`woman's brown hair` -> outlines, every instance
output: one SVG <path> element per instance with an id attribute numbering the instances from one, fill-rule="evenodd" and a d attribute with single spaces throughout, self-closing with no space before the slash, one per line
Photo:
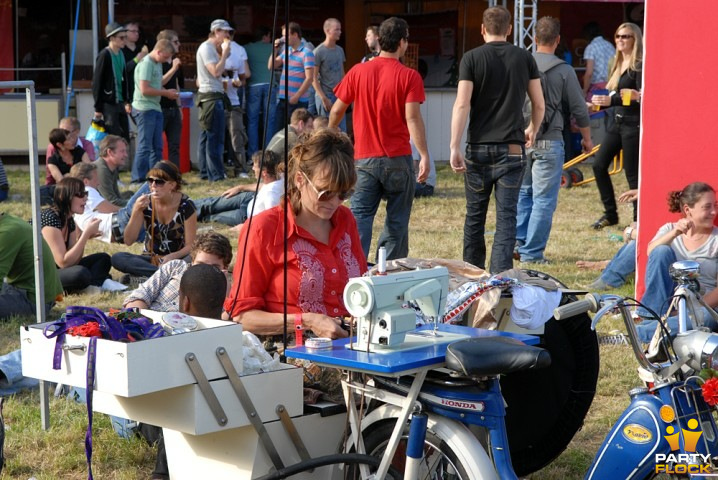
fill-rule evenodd
<path id="1" fill-rule="evenodd" d="M 353 188 L 357 179 L 353 158 L 354 150 L 350 139 L 346 134 L 329 129 L 324 129 L 315 133 L 304 142 L 296 145 L 290 153 L 288 180 L 288 198 L 295 215 L 301 213 L 301 193 L 296 184 L 295 180 L 299 172 L 303 172 L 310 180 L 316 177 L 322 170 L 327 169 L 329 177 L 327 189 L 338 192 L 347 192 Z"/>
<path id="2" fill-rule="evenodd" d="M 54 191 L 54 206 L 52 207 L 58 214 L 61 220 L 63 227 L 67 220 L 72 216 L 71 207 L 73 199 L 76 196 L 85 192 L 85 186 L 83 181 L 78 178 L 72 177 L 63 177 L 57 184 Z"/>
<path id="3" fill-rule="evenodd" d="M 176 183 L 175 191 L 181 191 L 181 185 L 185 182 L 183 182 L 181 174 L 176 166 L 172 163 L 166 160 L 163 160 L 156 163 L 149 171 L 146 178 L 158 178 L 167 181 L 172 181 Z"/>
<path id="4" fill-rule="evenodd" d="M 667 197 L 669 211 L 672 213 L 681 213 L 684 206 L 693 207 L 703 194 L 709 192 L 715 192 L 714 188 L 703 182 L 693 182 L 680 191 L 670 191 Z"/>

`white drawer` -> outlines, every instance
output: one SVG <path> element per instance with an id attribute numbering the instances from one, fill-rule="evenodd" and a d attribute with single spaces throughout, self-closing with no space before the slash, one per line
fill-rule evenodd
<path id="1" fill-rule="evenodd" d="M 185 361 L 185 354 L 194 353 L 208 380 L 227 377 L 215 354 L 217 347 L 224 347 L 238 372 L 242 372 L 242 326 L 233 322 L 198 318 L 198 330 L 187 333 L 129 343 L 97 339 L 95 390 L 125 397 L 132 397 L 193 384 L 195 379 Z M 69 346 L 84 345 L 86 350 L 75 349 L 63 351 L 61 368 L 53 371 L 53 356 L 56 338 L 48 339 L 43 335 L 44 324 L 21 326 L 22 371 L 24 376 L 79 387 L 86 387 L 87 349 L 89 338 L 66 335 L 65 344 Z M 156 321 L 161 317 L 162 313 L 143 309 L 142 313 Z"/>

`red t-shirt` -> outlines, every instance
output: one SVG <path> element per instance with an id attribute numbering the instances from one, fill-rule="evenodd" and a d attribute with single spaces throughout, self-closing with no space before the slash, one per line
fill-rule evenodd
<path id="1" fill-rule="evenodd" d="M 367 271 L 366 258 L 362 249 L 355 220 L 350 210 L 341 205 L 332 217 L 332 228 L 328 245 L 321 243 L 305 230 L 296 224 L 291 208 L 288 215 L 288 284 L 287 313 L 319 313 L 331 316 L 349 316 L 343 302 L 343 290 L 349 279 L 360 276 Z M 284 209 L 278 205 L 253 217 L 251 237 L 247 240 L 248 227 L 241 230 L 237 252 L 241 255 L 247 242 L 247 252 L 241 286 L 239 280 L 241 257 L 236 260 L 231 291 L 224 304 L 224 308 L 233 318 L 245 311 L 257 309 L 272 313 L 283 313 L 283 223 Z"/>
<path id="2" fill-rule="evenodd" d="M 405 155 L 411 155 L 410 138 L 405 116 L 405 104 L 414 102 L 423 103 L 425 99 L 423 83 L 418 72 L 405 66 L 395 59 L 379 56 L 368 62 L 358 64 L 349 70 L 344 78 L 335 88 L 334 92 L 341 101 L 347 104 L 354 103 L 353 119 L 355 142 L 355 159 L 374 157 L 393 157 Z"/>

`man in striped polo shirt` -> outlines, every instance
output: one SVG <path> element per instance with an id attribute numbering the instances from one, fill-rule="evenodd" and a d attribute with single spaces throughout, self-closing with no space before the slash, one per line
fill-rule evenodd
<path id="1" fill-rule="evenodd" d="M 313 52 L 302 43 L 302 34 L 301 27 L 296 22 L 289 22 L 288 27 L 282 26 L 282 37 L 274 42 L 274 51 L 268 61 L 268 68 L 272 70 L 274 61 L 274 67 L 283 66 L 285 57 L 285 41 L 289 45 L 288 78 L 285 78 L 284 69 L 282 72 L 277 96 L 278 100 L 275 116 L 274 134 L 281 129 L 288 123 L 287 118 L 298 108 L 308 108 L 309 97 L 308 90 L 312 83 L 315 65 Z M 285 93 L 285 80 L 288 88 L 288 93 Z"/>

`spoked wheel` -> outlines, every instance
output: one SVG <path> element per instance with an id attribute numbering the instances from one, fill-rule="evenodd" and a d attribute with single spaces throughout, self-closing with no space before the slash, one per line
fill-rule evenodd
<path id="1" fill-rule="evenodd" d="M 447 443 L 431 432 L 427 430 L 424 446 L 424 457 L 419 471 L 418 480 L 471 480 L 465 467 L 461 464 L 452 448 Z M 395 425 L 395 421 L 385 421 L 370 428 L 364 435 L 365 446 L 368 454 L 377 457 L 382 457 Z M 406 447 L 409 429 L 407 425 L 404 431 L 391 465 L 399 472 L 404 472 L 406 456 Z"/>

